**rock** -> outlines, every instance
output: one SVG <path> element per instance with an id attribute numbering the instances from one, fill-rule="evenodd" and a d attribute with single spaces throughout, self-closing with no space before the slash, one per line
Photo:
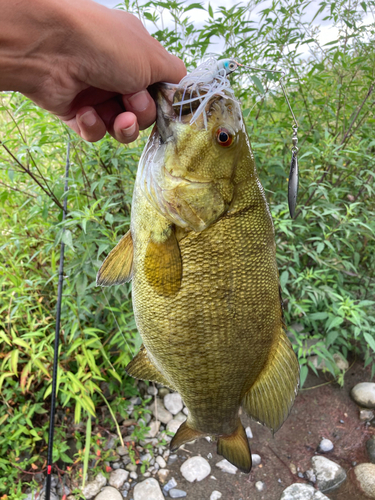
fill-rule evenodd
<path id="1" fill-rule="evenodd" d="M 165 468 L 158 470 L 157 474 L 161 482 L 164 483 L 166 481 L 167 477 L 168 476 L 170 471 L 167 469 L 163 469 Z"/>
<path id="2" fill-rule="evenodd" d="M 88 500 L 89 500 L 97 495 L 103 487 L 107 484 L 107 480 L 106 479 L 101 472 L 96 477 L 94 481 L 87 483 L 82 492 L 83 496 Z"/>
<path id="3" fill-rule="evenodd" d="M 175 434 L 181 425 L 182 423 L 183 422 L 173 419 L 168 422 L 166 427 L 168 431 L 172 432 Z"/>
<path id="4" fill-rule="evenodd" d="M 129 448 L 122 446 L 118 446 L 120 447 L 117 447 L 116 451 L 118 455 L 123 456 L 127 455 L 129 454 L 128 449 Z"/>
<path id="5" fill-rule="evenodd" d="M 131 472 L 135 472 L 137 469 L 137 465 L 130 463 L 126 465 L 126 470 L 130 471 Z"/>
<path id="6" fill-rule="evenodd" d="M 156 462 L 160 467 L 162 469 L 166 467 L 166 463 L 163 457 L 159 455 L 159 456 L 156 457 Z"/>
<path id="7" fill-rule="evenodd" d="M 134 471 L 130 472 L 130 478 L 134 480 L 136 480 L 138 478 L 138 474 Z"/>
<path id="8" fill-rule="evenodd" d="M 373 436 L 367 440 L 366 445 L 367 452 L 371 463 L 374 464 L 375 464 L 375 436 Z"/>
<path id="9" fill-rule="evenodd" d="M 185 415 L 188 416 L 189 411 L 188 411 L 187 407 L 184 407 L 183 410 L 182 410 Z"/>
<path id="10" fill-rule="evenodd" d="M 297 474 L 297 469 L 295 465 L 296 464 L 291 463 L 289 467 L 292 473 L 293 474 Z"/>
<path id="11" fill-rule="evenodd" d="M 160 421 L 151 421 L 149 425 L 150 429 L 149 430 L 145 435 L 145 438 L 154 438 L 158 434 L 160 427 Z"/>
<path id="12" fill-rule="evenodd" d="M 176 462 L 178 457 L 177 454 L 171 454 L 168 459 L 168 464 L 170 465 Z"/>
<path id="13" fill-rule="evenodd" d="M 143 464 L 143 462 L 149 462 L 149 464 L 152 459 L 152 457 L 150 453 L 145 453 L 147 454 L 144 454 L 140 456 L 140 460 Z"/>
<path id="14" fill-rule="evenodd" d="M 176 420 L 182 422 L 186 421 L 186 414 L 185 416 L 183 412 L 182 412 L 180 412 L 174 416 L 174 420 Z"/>
<path id="15" fill-rule="evenodd" d="M 294 483 L 285 489 L 281 495 L 280 500 L 329 500 L 329 498 L 325 495 L 319 491 L 315 490 L 313 486 L 301 483 Z"/>
<path id="16" fill-rule="evenodd" d="M 152 396 L 156 396 L 158 394 L 158 390 L 155 386 L 151 385 L 147 388 L 147 393 Z"/>
<path id="17" fill-rule="evenodd" d="M 120 489 L 127 480 L 129 476 L 129 472 L 127 471 L 122 469 L 118 469 L 111 473 L 109 480 L 109 485 L 114 487 L 118 489 Z"/>
<path id="18" fill-rule="evenodd" d="M 176 480 L 172 477 L 166 484 L 163 488 L 163 491 L 167 493 L 172 489 L 176 487 L 177 485 L 177 484 Z"/>
<path id="19" fill-rule="evenodd" d="M 160 399 L 156 397 L 150 408 L 155 418 L 164 424 L 167 424 L 173 417 L 171 413 L 164 407 Z"/>
<path id="20" fill-rule="evenodd" d="M 255 486 L 256 490 L 260 492 L 264 490 L 265 486 L 265 485 L 266 484 L 261 481 L 257 481 L 255 484 Z"/>
<path id="21" fill-rule="evenodd" d="M 220 500 L 222 497 L 222 493 L 216 490 L 215 490 L 211 493 L 210 500 Z"/>
<path id="22" fill-rule="evenodd" d="M 251 455 L 252 459 L 252 466 L 257 466 L 261 463 L 261 459 L 260 455 L 256 454 L 253 454 Z"/>
<path id="23" fill-rule="evenodd" d="M 158 482 L 153 478 L 149 478 L 135 485 L 133 495 L 135 500 L 164 500 L 164 497 Z"/>
<path id="24" fill-rule="evenodd" d="M 368 408 L 375 408 L 375 383 L 365 382 L 356 385 L 351 391 L 351 395 L 354 401 L 361 406 Z"/>
<path id="25" fill-rule="evenodd" d="M 359 488 L 367 497 L 371 499 L 375 499 L 375 465 L 371 463 L 366 463 L 358 465 L 354 468 L 354 474 Z"/>
<path id="26" fill-rule="evenodd" d="M 158 390 L 158 394 L 162 400 L 169 392 L 170 392 L 168 388 L 163 387 Z"/>
<path id="27" fill-rule="evenodd" d="M 209 475 L 211 471 L 211 468 L 207 460 L 200 456 L 196 456 L 188 459 L 181 465 L 180 470 L 184 478 L 189 482 L 200 481 Z"/>
<path id="28" fill-rule="evenodd" d="M 174 488 L 170 490 L 169 491 L 169 496 L 172 498 L 182 498 L 187 496 L 187 494 L 185 491 L 178 489 Z"/>
<path id="29" fill-rule="evenodd" d="M 164 405 L 167 410 L 174 415 L 178 413 L 183 409 L 183 405 L 181 396 L 176 392 L 172 393 L 168 393 L 164 398 Z"/>
<path id="30" fill-rule="evenodd" d="M 217 463 L 216 462 L 216 466 L 222 470 L 224 472 L 226 472 L 232 474 L 236 474 L 237 470 L 238 470 L 237 467 L 232 464 L 225 459 L 224 459 Z"/>
<path id="31" fill-rule="evenodd" d="M 373 411 L 371 410 L 366 409 L 361 409 L 359 413 L 359 416 L 360 420 L 365 421 L 371 421 L 374 417 L 375 416 Z"/>
<path id="32" fill-rule="evenodd" d="M 122 496 L 118 490 L 110 486 L 106 486 L 95 498 L 95 500 L 122 500 Z"/>
<path id="33" fill-rule="evenodd" d="M 253 435 L 250 427 L 248 427 L 250 426 L 246 427 L 245 432 L 246 432 L 246 436 L 250 439 L 254 438 L 253 437 Z"/>
<path id="34" fill-rule="evenodd" d="M 332 461 L 324 457 L 320 456 L 315 456 L 311 458 L 312 463 L 315 476 L 316 474 L 318 488 L 323 492 L 329 491 L 337 488 L 345 481 L 346 477 L 346 473 L 344 469 L 339 465 Z"/>
<path id="35" fill-rule="evenodd" d="M 315 483 L 316 481 L 316 477 L 314 473 L 313 469 L 310 469 L 305 472 L 305 476 L 310 482 Z"/>
<path id="36" fill-rule="evenodd" d="M 319 452 L 322 453 L 326 453 L 332 451 L 334 447 L 333 443 L 328 439 L 323 438 L 320 443 L 318 449 Z"/>
<path id="37" fill-rule="evenodd" d="M 104 447 L 104 451 L 105 450 L 113 449 L 118 439 L 118 436 L 114 434 L 110 434 L 108 439 Z"/>

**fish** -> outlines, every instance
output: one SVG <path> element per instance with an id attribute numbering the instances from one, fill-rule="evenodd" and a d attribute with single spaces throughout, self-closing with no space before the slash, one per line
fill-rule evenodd
<path id="1" fill-rule="evenodd" d="M 203 114 L 193 116 L 205 93 L 205 87 L 158 83 L 151 90 L 157 106 L 157 119 L 140 160 L 133 193 L 130 229 L 106 258 L 98 273 L 97 284 L 101 286 L 118 285 L 132 280 L 132 298 L 135 321 L 143 343 L 138 353 L 125 369 L 134 378 L 159 383 L 180 394 L 188 410 L 187 420 L 179 427 L 170 444 L 172 451 L 192 440 L 208 436 L 216 443 L 218 453 L 244 473 L 250 472 L 252 464 L 249 444 L 240 416 L 240 407 L 252 418 L 276 432 L 287 418 L 297 393 L 299 382 L 299 363 L 286 334 L 276 259 L 275 235 L 271 214 L 255 166 L 254 157 L 238 100 L 225 89 L 208 97 Z"/>

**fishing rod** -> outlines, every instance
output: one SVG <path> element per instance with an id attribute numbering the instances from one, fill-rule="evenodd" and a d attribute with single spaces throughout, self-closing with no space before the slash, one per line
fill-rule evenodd
<path id="1" fill-rule="evenodd" d="M 62 233 L 62 237 L 60 249 L 60 253 L 58 289 L 56 313 L 56 323 L 55 330 L 54 353 L 53 370 L 52 385 L 50 420 L 48 445 L 47 462 L 47 475 L 45 491 L 45 500 L 50 500 L 51 481 L 52 473 L 53 451 L 54 423 L 55 417 L 56 394 L 58 363 L 59 337 L 60 331 L 60 323 L 62 296 L 62 292 L 64 276 L 63 275 L 65 243 L 64 245 L 63 238 L 65 229 L 63 226 Z M 68 181 L 70 162 L 70 141 L 68 138 L 66 157 L 65 179 L 63 207 L 62 222 L 64 222 L 67 214 L 67 203 Z"/>

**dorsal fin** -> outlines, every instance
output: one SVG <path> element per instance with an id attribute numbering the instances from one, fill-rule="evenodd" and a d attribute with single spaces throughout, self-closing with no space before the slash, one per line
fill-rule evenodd
<path id="1" fill-rule="evenodd" d="M 96 282 L 97 286 L 109 286 L 122 284 L 131 280 L 132 276 L 133 250 L 133 243 L 130 229 L 121 239 L 114 249 L 109 254 L 103 263 L 98 273 Z"/>
<path id="2" fill-rule="evenodd" d="M 297 358 L 292 348 L 291 344 L 284 331 L 282 330 L 277 348 L 274 355 L 269 360 L 264 369 L 250 389 L 246 393 L 242 401 L 242 406 L 249 416 L 266 425 L 275 432 L 279 429 L 287 417 L 293 404 L 299 385 L 299 366 Z"/>
<path id="3" fill-rule="evenodd" d="M 152 381 L 161 384 L 174 390 L 171 384 L 165 377 L 152 363 L 147 355 L 147 351 L 143 343 L 139 352 L 127 366 L 126 371 L 129 375 L 135 378 L 142 380 Z"/>

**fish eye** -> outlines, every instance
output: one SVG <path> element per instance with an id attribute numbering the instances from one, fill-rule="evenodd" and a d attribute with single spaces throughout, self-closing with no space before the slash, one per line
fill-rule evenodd
<path id="1" fill-rule="evenodd" d="M 217 130 L 216 135 L 217 142 L 221 145 L 221 146 L 226 147 L 230 146 L 232 144 L 233 140 L 233 135 L 225 128 L 221 127 Z"/>

